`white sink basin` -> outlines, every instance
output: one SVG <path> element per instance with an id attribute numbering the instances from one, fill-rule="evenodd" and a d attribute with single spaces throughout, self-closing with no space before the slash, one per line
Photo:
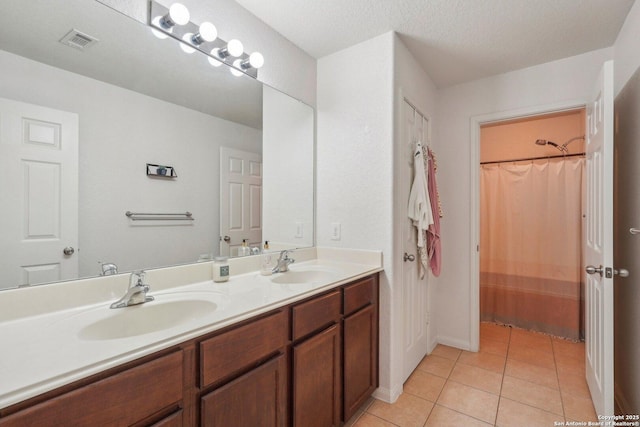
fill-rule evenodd
<path id="1" fill-rule="evenodd" d="M 107 340 L 124 338 L 147 334 L 175 327 L 186 322 L 198 319 L 216 310 L 217 304 L 213 302 L 204 300 L 192 300 L 188 299 L 163 302 L 148 302 L 143 304 L 122 308 L 110 310 L 109 317 L 103 318 L 87 325 L 79 331 L 78 335 L 80 339 L 91 341 L 96 340 Z"/>
<path id="2" fill-rule="evenodd" d="M 338 273 L 330 269 L 314 267 L 316 268 L 310 268 L 291 270 L 284 273 L 279 273 L 271 278 L 271 282 L 279 284 L 305 284 L 328 283 L 337 280 L 339 277 Z"/>

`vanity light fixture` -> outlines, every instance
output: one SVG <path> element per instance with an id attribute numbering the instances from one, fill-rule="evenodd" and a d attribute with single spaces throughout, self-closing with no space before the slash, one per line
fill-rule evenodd
<path id="1" fill-rule="evenodd" d="M 207 22 L 197 25 L 190 21 L 190 14 L 186 7 L 179 3 L 172 4 L 168 9 L 154 0 L 150 0 L 149 26 L 156 37 L 163 39 L 170 37 L 180 42 L 181 49 L 187 53 L 192 53 L 198 50 L 207 56 L 209 62 L 213 67 L 218 67 L 223 63 L 229 66 L 234 75 L 246 74 L 257 79 L 257 71 L 264 63 L 264 57 L 256 52 L 250 55 L 244 52 L 243 44 L 238 39 L 233 39 L 228 42 L 218 38 L 217 29 L 212 23 Z"/>

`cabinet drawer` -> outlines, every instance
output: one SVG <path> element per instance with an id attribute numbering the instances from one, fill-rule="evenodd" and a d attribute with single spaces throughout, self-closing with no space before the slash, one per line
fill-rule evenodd
<path id="1" fill-rule="evenodd" d="M 274 353 L 286 345 L 288 341 L 288 319 L 287 310 L 283 310 L 204 341 L 200 345 L 200 361 L 201 367 L 200 382 L 202 388 L 222 379 L 227 378 Z"/>
<path id="2" fill-rule="evenodd" d="M 292 309 L 292 339 L 296 340 L 333 323 L 339 320 L 341 309 L 340 291 L 337 290 L 326 295 L 318 297 L 306 302 L 296 305 Z"/>
<path id="3" fill-rule="evenodd" d="M 375 300 L 376 289 L 375 284 L 375 276 L 366 278 L 344 288 L 344 316 L 348 315 L 369 304 L 373 303 Z"/>
<path id="4" fill-rule="evenodd" d="M 41 403 L 0 420 L 0 426 L 73 425 L 131 425 L 149 416 L 182 400 L 183 386 L 183 353 L 180 351 L 154 360 Z"/>

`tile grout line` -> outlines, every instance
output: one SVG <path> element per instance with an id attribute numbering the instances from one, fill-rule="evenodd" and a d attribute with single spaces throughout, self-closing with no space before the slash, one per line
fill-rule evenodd
<path id="1" fill-rule="evenodd" d="M 501 402 L 502 400 L 502 391 L 504 383 L 504 379 L 506 374 L 506 367 L 508 359 L 510 348 L 511 350 L 511 340 L 512 330 L 509 326 L 509 335 L 506 355 L 505 356 L 505 360 L 503 368 L 498 400 L 498 405 L 496 409 L 496 412 L 494 420 L 494 427 L 497 427 L 497 420 Z"/>
<path id="2" fill-rule="evenodd" d="M 563 396 L 561 384 L 559 376 L 557 360 L 556 359 L 556 350 L 552 340 L 551 339 L 552 353 L 554 361 L 554 365 L 556 376 L 556 378 L 558 382 L 558 388 L 560 396 L 560 400 L 562 408 L 563 416 L 565 423 L 567 420 L 567 415 L 565 409 L 564 397 Z"/>

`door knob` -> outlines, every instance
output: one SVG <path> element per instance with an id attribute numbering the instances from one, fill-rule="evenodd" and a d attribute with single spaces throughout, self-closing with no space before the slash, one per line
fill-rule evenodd
<path id="1" fill-rule="evenodd" d="M 413 262 L 415 260 L 415 256 L 413 254 L 409 254 L 405 252 L 403 258 L 405 263 L 406 262 L 408 261 Z"/>
<path id="2" fill-rule="evenodd" d="M 65 247 L 63 250 L 64 255 L 65 255 L 69 256 L 74 254 L 75 250 L 73 247 Z"/>
<path id="3" fill-rule="evenodd" d="M 623 268 L 619 269 L 614 269 L 613 272 L 614 275 L 617 275 L 623 278 L 625 278 L 629 276 L 629 271 L 626 269 Z"/>
<path id="4" fill-rule="evenodd" d="M 225 242 L 229 244 L 231 241 L 231 240 L 230 236 L 224 236 L 224 238 L 221 237 L 220 240 L 224 240 Z"/>
<path id="5" fill-rule="evenodd" d="M 602 266 L 597 267 L 591 266 L 593 265 L 589 265 L 585 267 L 585 270 L 587 274 L 593 274 L 598 273 L 601 277 L 603 274 L 603 270 Z"/>

